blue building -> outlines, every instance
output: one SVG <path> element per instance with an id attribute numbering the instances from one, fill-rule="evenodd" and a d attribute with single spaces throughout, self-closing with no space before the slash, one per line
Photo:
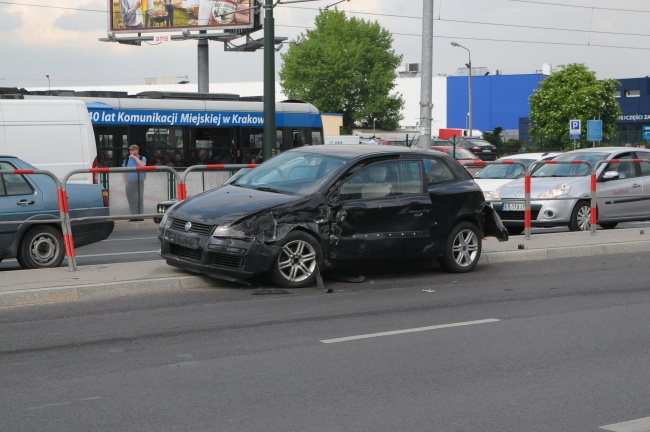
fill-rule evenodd
<path id="1" fill-rule="evenodd" d="M 517 131 L 516 135 L 522 142 L 529 142 L 529 98 L 547 76 L 546 74 L 501 75 L 472 76 L 472 99 L 473 103 L 472 116 L 473 128 L 483 131 L 491 131 L 497 127 L 501 127 L 509 137 L 508 131 Z M 640 146 L 650 139 L 650 76 L 641 78 L 617 79 L 620 83 L 615 92 L 615 97 L 623 113 L 617 122 L 618 136 L 611 141 L 613 145 L 628 143 Z M 468 76 L 447 77 L 447 128 L 468 129 Z"/>

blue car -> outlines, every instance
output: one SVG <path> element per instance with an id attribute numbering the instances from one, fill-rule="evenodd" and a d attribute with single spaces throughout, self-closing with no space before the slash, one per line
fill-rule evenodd
<path id="1" fill-rule="evenodd" d="M 27 269 L 47 268 L 60 266 L 65 256 L 65 248 L 62 232 L 61 223 L 54 221 L 60 217 L 57 193 L 55 183 L 49 176 L 41 174 L 11 174 L 0 174 L 0 261 L 6 258 L 16 258 L 21 267 Z M 104 240 L 110 235 L 114 227 L 114 220 L 101 218 L 85 220 L 74 219 L 101 216 L 109 217 L 108 197 L 107 192 L 102 186 L 94 184 L 80 184 L 70 183 L 66 188 L 73 240 L 75 248 Z M 10 156 L 0 156 L 0 170 L 7 171 L 37 169 L 21 159 Z"/>

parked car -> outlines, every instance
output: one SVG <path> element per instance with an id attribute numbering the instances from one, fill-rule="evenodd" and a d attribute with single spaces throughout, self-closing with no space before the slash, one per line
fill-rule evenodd
<path id="1" fill-rule="evenodd" d="M 161 243 L 161 256 L 170 265 L 217 278 L 242 282 L 259 273 L 268 273 L 273 281 L 282 287 L 305 287 L 314 282 L 320 269 L 327 270 L 368 260 L 391 260 L 436 259 L 449 272 L 469 272 L 475 267 L 480 256 L 483 236 L 493 236 L 507 241 L 507 232 L 490 207 L 485 205 L 482 193 L 466 170 L 445 153 L 390 146 L 341 145 L 302 147 L 284 152 L 246 173 L 233 182 L 184 200 L 168 209 L 159 226 L 158 236 Z"/>
<path id="2" fill-rule="evenodd" d="M 431 149 L 444 152 L 455 158 L 472 176 L 474 176 L 483 169 L 485 165 L 468 165 L 474 162 L 482 162 L 482 160 L 469 150 L 460 147 L 455 148 L 450 145 L 432 145 Z"/>
<path id="3" fill-rule="evenodd" d="M 405 139 L 393 138 L 384 138 L 386 139 L 381 139 L 381 143 L 382 145 L 403 146 L 407 146 L 411 145 L 411 142 L 410 142 Z"/>
<path id="4" fill-rule="evenodd" d="M 590 204 L 591 190 L 590 169 L 588 165 L 579 163 L 563 164 L 544 164 L 531 175 L 531 225 L 537 227 L 560 226 L 567 225 L 571 231 L 591 230 L 591 208 Z M 650 220 L 650 196 L 647 192 L 650 188 L 650 163 L 623 163 L 602 164 L 596 173 L 597 205 L 597 224 L 603 228 L 614 228 L 620 221 Z M 504 185 L 495 192 L 492 205 L 501 217 L 511 234 L 524 231 L 524 179 L 518 179 Z M 586 161 L 594 165 L 600 160 L 623 159 L 641 159 L 650 161 L 650 150 L 646 149 L 625 147 L 604 147 L 570 151 L 558 156 L 553 160 L 558 162 L 579 161 Z"/>
<path id="5" fill-rule="evenodd" d="M 525 173 L 525 168 L 528 168 L 532 162 L 540 160 L 549 160 L 561 154 L 561 152 L 539 152 L 537 153 L 520 153 L 507 156 L 497 159 L 497 161 L 514 161 L 523 163 L 526 167 L 523 167 L 519 164 L 490 164 L 485 166 L 485 168 L 475 175 L 475 180 L 483 191 L 485 198 L 489 201 L 494 198 L 494 191 L 500 187 L 516 179 L 522 178 Z M 537 169 L 541 166 L 537 164 Z"/>
<path id="6" fill-rule="evenodd" d="M 11 174 L 0 174 L 0 223 L 0 260 L 7 258 L 16 258 L 22 268 L 31 269 L 57 267 L 61 264 L 65 255 L 65 250 L 61 226 L 61 222 L 47 222 L 60 217 L 59 208 L 55 183 L 49 176 L 42 174 Z M 108 197 L 107 192 L 101 185 L 91 184 L 69 183 L 66 188 L 73 240 L 75 248 L 104 240 L 110 235 L 114 227 L 114 220 L 106 219 L 74 220 L 76 218 L 103 216 L 109 217 Z M 37 170 L 33 166 L 18 158 L 10 156 L 0 156 L 0 170 Z"/>
<path id="7" fill-rule="evenodd" d="M 456 141 L 456 146 L 462 148 L 468 149 L 478 157 L 485 161 L 494 161 L 497 157 L 497 150 L 495 146 L 489 142 L 485 140 L 476 138 L 463 138 Z"/>

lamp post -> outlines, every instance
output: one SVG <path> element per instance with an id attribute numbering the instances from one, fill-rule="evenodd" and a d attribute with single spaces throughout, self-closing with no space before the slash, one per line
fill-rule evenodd
<path id="1" fill-rule="evenodd" d="M 473 133 L 473 125 L 472 102 L 472 74 L 471 53 L 469 49 L 461 45 L 454 41 L 450 43 L 452 46 L 462 48 L 468 51 L 468 62 L 466 65 L 469 71 L 468 78 L 468 107 L 469 127 L 468 125 L 469 133 L 469 137 L 472 137 Z"/>
<path id="2" fill-rule="evenodd" d="M 377 119 L 375 118 L 373 118 L 373 139 L 376 135 L 376 130 L 375 123 Z"/>
<path id="3" fill-rule="evenodd" d="M 46 73 L 46 77 L 48 80 L 48 95 L 51 91 L 50 78 L 48 73 L 47 75 Z"/>

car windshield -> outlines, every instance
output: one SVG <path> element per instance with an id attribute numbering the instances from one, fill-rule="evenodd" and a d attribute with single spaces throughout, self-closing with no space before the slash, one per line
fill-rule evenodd
<path id="1" fill-rule="evenodd" d="M 291 151 L 283 153 L 275 157 L 246 173 L 232 183 L 237 186 L 255 189 L 272 191 L 282 193 L 307 195 L 315 192 L 324 183 L 341 167 L 346 164 L 346 160 L 342 158 L 317 154 Z"/>
<path id="2" fill-rule="evenodd" d="M 582 152 L 580 153 L 566 153 L 553 159 L 553 162 L 563 162 L 556 164 L 544 164 L 532 174 L 532 177 L 575 177 L 589 175 L 591 171 L 591 166 L 581 163 L 566 163 L 574 161 L 584 161 L 589 163 L 593 166 L 599 161 L 607 158 L 609 154 L 601 152 Z"/>
<path id="3" fill-rule="evenodd" d="M 455 151 L 455 156 L 454 156 L 456 160 L 478 159 L 478 157 L 468 150 L 463 148 L 456 148 Z M 445 152 L 446 152 L 450 155 L 454 155 L 454 150 L 452 149 L 446 149 Z"/>
<path id="4" fill-rule="evenodd" d="M 518 164 L 494 164 L 492 165 L 488 165 L 482 170 L 476 174 L 475 178 L 490 179 L 517 179 L 523 177 L 524 173 L 524 168 Z M 533 160 L 519 160 L 528 166 Z"/>

